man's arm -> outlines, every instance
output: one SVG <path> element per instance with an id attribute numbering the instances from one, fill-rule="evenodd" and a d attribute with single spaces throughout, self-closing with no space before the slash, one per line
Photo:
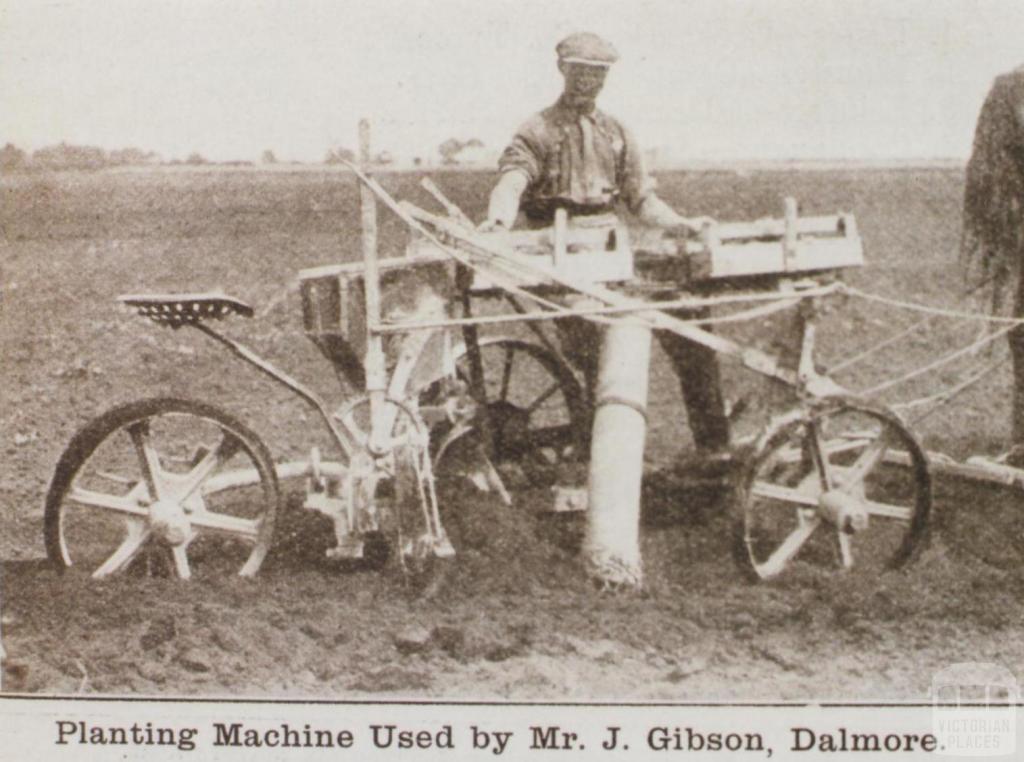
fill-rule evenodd
<path id="1" fill-rule="evenodd" d="M 486 220 L 478 227 L 482 231 L 489 231 L 500 228 L 510 229 L 514 224 L 518 214 L 520 199 L 530 184 L 538 179 L 542 172 L 545 143 L 544 123 L 540 115 L 535 115 L 520 126 L 499 159 L 498 166 L 500 177 L 491 194 Z"/>
<path id="2" fill-rule="evenodd" d="M 712 219 L 705 217 L 688 218 L 681 215 L 655 194 L 644 164 L 641 150 L 631 131 L 620 125 L 624 146 L 621 183 L 623 199 L 629 209 L 644 224 L 654 227 L 670 230 L 674 229 L 694 233 L 699 232 L 705 224 L 714 223 Z"/>
<path id="3" fill-rule="evenodd" d="M 525 171 L 517 168 L 513 168 L 503 172 L 491 193 L 486 220 L 477 228 L 483 232 L 489 232 L 500 228 L 511 229 L 518 214 L 520 199 L 529 182 L 529 177 Z"/>

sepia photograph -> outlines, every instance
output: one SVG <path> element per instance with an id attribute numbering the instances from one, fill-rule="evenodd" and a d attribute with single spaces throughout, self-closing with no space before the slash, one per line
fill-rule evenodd
<path id="1" fill-rule="evenodd" d="M 1024 659 L 1024 7 L 1016 1 L 554 1 L 0 0 L 0 716 L 34 699 L 392 702 L 485 702 L 488 706 L 914 704 L 970 697 L 1013 710 Z M 185 729 L 94 726 L 70 713 L 47 725 L 46 748 L 83 753 L 87 745 L 183 747 Z M 752 738 L 659 727 L 645 730 L 644 749 L 764 752 Z M 424 741 L 384 724 L 372 732 L 373 749 L 444 749 L 443 727 Z M 845 750 L 846 737 L 800 727 L 775 751 Z M 905 736 L 870 751 L 933 752 L 935 736 Z M 523 749 L 583 748 L 579 741 L 542 728 Z M 246 726 L 220 724 L 217 745 L 246 746 Z M 318 746 L 317 727 L 279 729 L 296 746 Z M 601 725 L 592 746 L 619 750 L 618 725 Z M 347 748 L 338 724 L 329 745 Z"/>

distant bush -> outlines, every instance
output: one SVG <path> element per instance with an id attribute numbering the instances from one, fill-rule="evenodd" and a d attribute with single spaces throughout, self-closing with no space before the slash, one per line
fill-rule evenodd
<path id="1" fill-rule="evenodd" d="M 8 142 L 0 151 L 0 169 L 7 171 L 23 168 L 27 162 L 27 156 L 25 152 Z"/>
<path id="2" fill-rule="evenodd" d="M 36 150 L 32 155 L 32 163 L 36 166 L 49 169 L 80 169 L 93 170 L 102 168 L 107 165 L 107 156 L 105 150 L 91 146 L 80 146 L 70 145 L 63 142 L 55 146 L 50 146 Z"/>
<path id="3" fill-rule="evenodd" d="M 355 161 L 355 154 L 352 150 L 345 148 L 329 149 L 323 163 L 330 165 L 340 164 L 344 161 L 351 162 Z"/>
<path id="4" fill-rule="evenodd" d="M 144 165 L 156 163 L 159 159 L 157 154 L 132 147 L 107 151 L 98 147 L 73 145 L 63 142 L 57 145 L 49 146 L 34 151 L 30 158 L 24 151 L 9 143 L 0 151 L 0 167 L 6 170 L 26 169 L 61 170 L 71 169 L 84 170 L 94 170 L 111 167 Z"/>
<path id="5" fill-rule="evenodd" d="M 155 152 L 146 151 L 136 148 L 126 148 L 110 151 L 107 157 L 107 162 L 108 166 L 132 166 L 152 164 L 157 162 L 159 158 Z"/>

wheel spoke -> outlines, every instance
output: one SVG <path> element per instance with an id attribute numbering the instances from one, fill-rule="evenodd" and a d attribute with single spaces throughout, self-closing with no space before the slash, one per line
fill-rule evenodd
<path id="1" fill-rule="evenodd" d="M 813 533 L 820 523 L 820 519 L 815 516 L 804 521 L 798 525 L 763 563 L 759 564 L 764 576 L 773 576 L 781 572 L 789 562 L 796 555 Z"/>
<path id="2" fill-rule="evenodd" d="M 868 500 L 864 500 L 864 504 L 870 515 L 879 516 L 890 518 L 909 523 L 914 513 L 914 508 L 909 506 L 901 506 Z"/>
<path id="3" fill-rule="evenodd" d="M 553 447 L 566 446 L 572 442 L 573 428 L 571 424 L 559 425 L 539 428 L 529 432 L 525 439 L 526 446 L 530 448 Z"/>
<path id="4" fill-rule="evenodd" d="M 74 486 L 69 492 L 67 497 L 71 501 L 87 507 L 96 508 L 142 517 L 148 517 L 148 510 L 130 498 L 97 492 Z"/>
<path id="5" fill-rule="evenodd" d="M 123 541 L 113 553 L 92 574 L 93 578 L 102 578 L 125 569 L 137 555 L 148 539 L 150 534 L 146 524 L 142 521 L 136 520 L 127 520 L 126 525 L 127 533 Z"/>
<path id="6" fill-rule="evenodd" d="M 145 482 L 149 490 L 151 499 L 155 501 L 162 499 L 162 484 L 160 483 L 161 469 L 158 455 L 149 440 L 149 420 L 136 421 L 128 427 L 128 432 L 134 447 Z"/>
<path id="7" fill-rule="evenodd" d="M 345 428 L 347 432 L 358 445 L 365 447 L 367 440 L 367 435 L 355 420 L 355 411 L 351 410 L 345 415 L 338 418 Z"/>
<path id="8" fill-rule="evenodd" d="M 515 353 L 515 349 L 513 345 L 506 345 L 505 350 L 504 361 L 501 384 L 499 396 L 500 401 L 507 401 L 511 378 L 513 364 Z"/>
<path id="9" fill-rule="evenodd" d="M 556 381 L 543 392 L 532 402 L 527 406 L 526 411 L 529 415 L 534 412 L 551 397 L 561 389 L 560 384 Z"/>
<path id="10" fill-rule="evenodd" d="M 256 542 L 259 534 L 259 525 L 257 520 L 241 518 L 213 512 L 201 511 L 189 515 L 189 520 L 192 527 L 206 533 L 224 535 L 250 542 Z"/>
<path id="11" fill-rule="evenodd" d="M 170 549 L 177 575 L 180 579 L 187 580 L 191 578 L 191 570 L 187 555 L 187 543 L 174 546 Z"/>
<path id="12" fill-rule="evenodd" d="M 808 425 L 809 434 L 808 441 L 812 457 L 818 469 L 820 485 L 823 492 L 829 491 L 833 486 L 835 482 L 833 478 L 831 466 L 828 460 L 828 453 L 822 440 L 820 424 L 816 421 L 811 421 Z"/>
<path id="13" fill-rule="evenodd" d="M 237 438 L 229 432 L 225 431 L 221 440 L 217 447 L 202 458 L 184 478 L 179 487 L 175 489 L 177 499 L 182 502 L 192 495 L 205 479 L 211 475 L 215 469 L 224 464 L 241 449 L 241 444 Z"/>
<path id="14" fill-rule="evenodd" d="M 856 460 L 845 472 L 839 489 L 844 492 L 850 492 L 856 485 L 861 484 L 873 468 L 882 460 L 889 444 L 884 433 L 876 439 L 858 456 Z"/>
<path id="15" fill-rule="evenodd" d="M 814 494 L 809 494 L 805 489 L 787 487 L 763 481 L 755 481 L 751 490 L 753 496 L 791 504 L 797 504 L 816 508 L 818 504 L 818 497 Z"/>
<path id="16" fill-rule="evenodd" d="M 840 555 L 840 562 L 843 568 L 848 569 L 852 568 L 854 563 L 851 538 L 849 534 L 841 530 L 837 531 L 838 546 Z"/>

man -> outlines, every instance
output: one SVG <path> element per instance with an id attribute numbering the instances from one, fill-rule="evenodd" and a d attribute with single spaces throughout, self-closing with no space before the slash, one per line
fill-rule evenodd
<path id="1" fill-rule="evenodd" d="M 619 58 L 612 44 L 589 32 L 568 36 L 557 45 L 558 68 L 564 79 L 563 93 L 555 104 L 528 119 L 519 129 L 499 160 L 500 178 L 491 194 L 487 218 L 479 229 L 486 231 L 512 228 L 521 210 L 531 228 L 550 225 L 556 209 L 564 206 L 571 217 L 606 215 L 620 207 L 646 225 L 686 234 L 698 232 L 707 219 L 682 217 L 655 194 L 644 168 L 641 150 L 630 132 L 619 121 L 595 108 L 610 66 Z M 701 451 L 717 452 L 729 447 L 729 426 L 721 391 L 717 358 L 712 350 L 671 333 L 658 332 L 659 341 L 671 360 L 679 378 L 695 443 Z M 560 326 L 570 359 L 582 368 L 590 386 L 596 372 L 598 340 L 594 324 L 574 318 Z M 694 317 L 694 313 L 681 313 L 680 317 Z"/>
<path id="2" fill-rule="evenodd" d="M 977 297 L 988 296 L 992 312 L 1004 312 L 1006 287 L 1014 289 L 1012 308 L 1014 317 L 1024 317 L 1024 150 L 1024 66 L 997 77 L 985 101 L 978 119 L 972 153 L 966 172 L 961 255 L 968 290 Z M 1015 379 L 1012 408 L 1012 450 L 1008 459 L 1013 465 L 1024 466 L 1024 328 L 1017 327 L 1008 335 Z"/>

